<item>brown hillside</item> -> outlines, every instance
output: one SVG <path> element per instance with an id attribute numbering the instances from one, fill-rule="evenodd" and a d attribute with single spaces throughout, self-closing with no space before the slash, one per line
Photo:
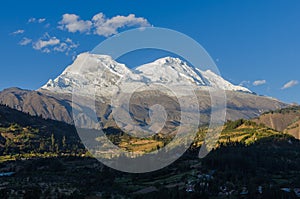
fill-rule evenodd
<path id="1" fill-rule="evenodd" d="M 300 130 L 299 126 L 300 124 L 300 107 L 298 106 L 293 106 L 286 108 L 275 111 L 272 111 L 261 115 L 260 117 L 254 119 L 252 120 L 258 124 L 263 124 L 278 131 L 284 132 L 290 134 L 299 139 L 300 138 L 299 134 Z"/>

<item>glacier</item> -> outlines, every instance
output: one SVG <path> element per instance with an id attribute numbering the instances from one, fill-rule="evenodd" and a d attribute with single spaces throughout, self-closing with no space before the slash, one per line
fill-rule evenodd
<path id="1" fill-rule="evenodd" d="M 249 89 L 241 86 L 234 85 L 220 76 L 210 70 L 203 71 L 197 68 L 190 66 L 185 62 L 178 58 L 168 57 L 161 58 L 151 63 L 148 63 L 137 67 L 133 70 L 129 69 L 125 64 L 118 63 L 108 55 L 102 55 L 86 53 L 83 53 L 78 55 L 74 62 L 70 65 L 57 77 L 53 80 L 51 79 L 43 86 L 39 89 L 60 93 L 71 93 L 74 91 L 78 92 L 83 95 L 90 95 L 96 91 L 96 95 L 99 96 L 109 97 L 110 96 L 119 89 L 119 84 L 126 79 L 127 83 L 126 85 L 132 89 L 145 86 L 151 84 L 171 85 L 175 86 L 177 85 L 192 86 L 197 89 L 202 89 L 213 88 L 241 92 L 252 93 Z"/>

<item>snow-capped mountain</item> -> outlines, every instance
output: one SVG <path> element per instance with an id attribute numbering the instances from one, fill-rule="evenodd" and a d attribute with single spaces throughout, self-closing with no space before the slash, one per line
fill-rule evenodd
<path id="1" fill-rule="evenodd" d="M 139 73 L 147 79 L 152 82 L 166 84 L 175 84 L 179 83 L 186 84 L 201 86 L 203 86 L 207 85 L 202 75 L 191 67 L 181 60 L 177 58 L 167 57 L 165 57 L 157 60 L 151 63 L 146 64 L 138 67 L 136 69 Z"/>
<path id="2" fill-rule="evenodd" d="M 141 75 L 148 78 L 152 82 L 160 83 L 165 84 L 174 84 L 195 85 L 201 88 L 206 87 L 210 87 L 219 88 L 225 90 L 235 91 L 252 92 L 250 90 L 244 87 L 234 85 L 224 79 L 210 70 L 204 71 L 190 66 L 185 62 L 177 58 L 167 57 L 156 60 L 153 62 L 137 67 L 136 70 L 139 71 Z"/>
<path id="3" fill-rule="evenodd" d="M 171 127 L 180 123 L 180 112 L 183 111 L 193 118 L 194 108 L 198 104 L 201 111 L 201 120 L 202 124 L 208 124 L 210 116 L 211 99 L 207 88 L 219 88 L 227 90 L 226 95 L 229 106 L 227 108 L 227 120 L 235 120 L 241 118 L 250 118 L 258 116 L 265 111 L 279 109 L 287 105 L 277 100 L 266 97 L 251 94 L 247 88 L 236 86 L 225 80 L 220 76 L 211 71 L 204 71 L 193 68 L 183 61 L 177 58 L 166 57 L 138 67 L 131 71 L 127 66 L 114 61 L 110 56 L 104 55 L 96 55 L 87 53 L 79 54 L 74 62 L 63 71 L 63 73 L 53 80 L 49 80 L 48 83 L 37 91 L 24 90 L 17 88 L 6 89 L 0 93 L 0 103 L 21 111 L 34 115 L 40 115 L 46 118 L 62 121 L 72 124 L 76 121 L 84 128 L 99 128 L 100 125 L 106 128 L 119 125 L 131 131 L 132 127 L 126 120 L 121 124 L 115 122 L 115 115 L 119 118 L 125 118 L 124 112 L 129 111 L 134 120 L 142 126 L 151 125 L 152 117 L 150 113 L 151 107 L 156 104 L 161 105 L 165 108 L 168 118 L 167 125 Z M 193 90 L 199 99 L 189 96 Z M 79 96 L 77 98 L 71 95 L 74 89 Z M 95 121 L 93 108 L 97 109 L 96 110 L 97 117 Z M 95 94 L 97 95 L 95 100 L 91 97 Z M 119 112 L 113 112 L 117 106 Z M 179 101 L 185 103 L 182 107 Z M 130 101 L 127 104 L 128 97 L 130 97 Z M 80 113 L 75 116 L 74 113 Z M 121 90 L 125 86 L 125 90 Z M 161 87 L 154 87 L 157 85 Z"/>
<path id="4" fill-rule="evenodd" d="M 47 90 L 60 93 L 69 93 L 73 92 L 73 89 L 80 91 L 84 94 L 90 94 L 95 92 L 95 86 L 100 87 L 102 92 L 106 94 L 109 94 L 113 92 L 113 89 L 116 89 L 116 85 L 119 79 L 125 74 L 130 73 L 130 70 L 123 64 L 118 63 L 109 56 L 105 55 L 98 55 L 86 53 L 81 53 L 83 54 L 78 55 L 74 62 L 64 70 L 62 74 L 55 79 L 54 80 L 50 79 L 47 84 L 40 88 Z"/>
<path id="5" fill-rule="evenodd" d="M 71 93 L 74 89 L 80 91 L 81 94 L 88 95 L 95 92 L 95 88 L 97 88 L 97 95 L 104 96 L 109 96 L 118 89 L 118 84 L 125 78 L 130 80 L 130 85 L 134 87 L 137 85 L 146 85 L 150 83 L 156 83 L 168 85 L 189 85 L 197 87 L 200 89 L 210 87 L 233 91 L 251 92 L 250 90 L 244 87 L 234 85 L 224 79 L 210 70 L 204 71 L 198 69 L 190 66 L 185 62 L 177 58 L 167 57 L 159 59 L 153 62 L 138 67 L 132 71 L 123 64 L 118 63 L 109 56 L 105 55 L 98 55 L 86 53 L 78 55 L 74 63 L 67 67 L 63 73 L 53 80 L 50 79 L 41 89 L 47 90 L 60 93 Z"/>

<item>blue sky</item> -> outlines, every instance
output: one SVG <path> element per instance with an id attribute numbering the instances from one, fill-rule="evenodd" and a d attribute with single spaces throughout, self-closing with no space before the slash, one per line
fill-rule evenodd
<path id="1" fill-rule="evenodd" d="M 121 1 L 111 0 L 76 0 L 70 1 L 66 0 L 20 1 L 3 1 L 0 10 L 0 43 L 1 57 L 0 89 L 14 86 L 29 89 L 36 89 L 43 85 L 49 78 L 54 78 L 62 72 L 67 65 L 71 63 L 74 55 L 82 52 L 89 51 L 111 34 L 134 27 L 152 25 L 156 27 L 169 28 L 184 33 L 199 42 L 208 52 L 216 62 L 223 77 L 235 84 L 242 84 L 259 94 L 275 97 L 286 102 L 300 102 L 300 97 L 298 81 L 300 81 L 300 1 L 296 0 L 283 1 L 269 0 L 264 1 L 254 0 L 235 1 L 231 0 L 216 1 L 212 0 L 178 1 L 160 1 L 154 0 L 148 1 L 142 0 L 138 1 L 128 0 Z M 129 65 L 141 64 L 159 56 L 159 52 L 154 55 L 137 60 L 123 59 Z M 92 28 L 96 22 L 91 20 L 96 14 L 100 23 L 102 19 L 106 24 Z M 127 27 L 118 29 L 120 23 L 124 23 Z M 105 17 L 98 14 L 103 13 Z"/>

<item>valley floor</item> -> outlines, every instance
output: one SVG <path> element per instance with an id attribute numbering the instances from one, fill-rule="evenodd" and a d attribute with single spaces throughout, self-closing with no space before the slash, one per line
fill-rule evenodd
<path id="1" fill-rule="evenodd" d="M 300 143 L 296 140 L 289 140 L 282 138 L 270 138 L 247 146 L 236 142 L 228 143 L 211 152 L 206 158 L 202 159 L 197 158 L 198 148 L 189 150 L 182 158 L 164 169 L 154 172 L 143 174 L 131 174 L 119 172 L 104 166 L 93 158 L 68 156 L 69 157 L 56 157 L 27 159 L 1 162 L 0 173 L 13 172 L 6 176 L 0 176 L 0 198 L 7 198 L 296 198 L 296 188 L 300 187 Z"/>

